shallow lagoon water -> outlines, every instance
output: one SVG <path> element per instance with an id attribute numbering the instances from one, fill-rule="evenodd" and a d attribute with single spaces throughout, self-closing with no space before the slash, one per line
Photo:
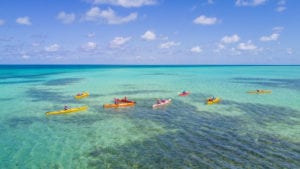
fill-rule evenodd
<path id="1" fill-rule="evenodd" d="M 0 83 L 2 95 L 0 97 L 0 147 L 0 168 L 300 168 L 300 163 L 300 70 L 300 66 L 170 66 L 155 67 L 151 66 L 37 66 L 0 66 Z M 103 104 L 112 102 L 113 98 L 125 96 L 138 102 L 133 108 L 112 109 L 102 109 Z M 45 116 L 45 112 L 62 109 L 65 104 L 74 107 L 85 105 L 89 106 L 88 111 L 68 115 L 52 116 Z M 173 103 L 164 108 L 155 110 L 151 107 L 156 98 L 172 98 Z M 205 105 L 204 100 L 210 96 L 222 97 L 222 103 L 214 105 Z M 264 89 L 272 90 L 272 94 L 258 95 L 245 93 L 249 90 Z M 72 96 L 81 91 L 90 91 L 90 97 L 80 100 L 74 100 Z M 178 97 L 178 91 L 187 90 L 192 92 L 188 97 Z"/>

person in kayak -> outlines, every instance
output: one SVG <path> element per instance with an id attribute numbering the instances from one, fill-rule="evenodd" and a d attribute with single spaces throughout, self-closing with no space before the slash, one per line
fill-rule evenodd
<path id="1" fill-rule="evenodd" d="M 213 96 L 209 98 L 208 101 L 212 101 L 215 100 L 215 97 Z"/>
<path id="2" fill-rule="evenodd" d="M 69 108 L 69 107 L 65 105 L 64 108 L 64 110 L 68 110 Z"/>
<path id="3" fill-rule="evenodd" d="M 77 96 L 81 96 L 83 94 L 79 93 L 78 92 Z"/>
<path id="4" fill-rule="evenodd" d="M 114 98 L 114 103 L 117 104 L 119 103 L 119 99 L 118 98 Z"/>

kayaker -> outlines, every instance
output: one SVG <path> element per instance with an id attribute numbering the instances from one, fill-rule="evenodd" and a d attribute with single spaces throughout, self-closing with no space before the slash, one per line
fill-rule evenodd
<path id="1" fill-rule="evenodd" d="M 159 99 L 157 99 L 157 104 L 161 104 L 162 101 Z"/>
<path id="2" fill-rule="evenodd" d="M 69 109 L 68 106 L 65 105 L 64 108 L 64 110 L 68 110 Z"/>
<path id="3" fill-rule="evenodd" d="M 83 94 L 79 93 L 78 92 L 77 96 L 81 96 Z"/>
<path id="4" fill-rule="evenodd" d="M 213 97 L 211 97 L 207 100 L 209 101 L 211 101 L 215 100 L 215 99 L 214 95 Z"/>

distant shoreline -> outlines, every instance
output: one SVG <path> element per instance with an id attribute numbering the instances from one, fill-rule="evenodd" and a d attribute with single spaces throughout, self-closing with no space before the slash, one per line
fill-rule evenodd
<path id="1" fill-rule="evenodd" d="M 83 67 L 87 66 L 92 67 L 215 67 L 234 66 L 300 66 L 300 64 L 265 64 L 267 65 L 260 64 L 254 65 L 256 64 L 201 64 L 190 64 L 192 65 L 186 64 L 181 65 L 177 64 L 132 64 L 0 64 L 0 67 L 65 67 L 63 66 L 72 67 L 76 66 Z"/>

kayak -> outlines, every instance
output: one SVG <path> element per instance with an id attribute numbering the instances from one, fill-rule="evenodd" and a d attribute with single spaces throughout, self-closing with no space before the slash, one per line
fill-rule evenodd
<path id="1" fill-rule="evenodd" d="M 85 92 L 81 93 L 81 95 L 75 95 L 74 98 L 77 99 L 81 99 L 89 96 L 89 93 L 88 92 Z"/>
<path id="2" fill-rule="evenodd" d="M 104 103 L 103 108 L 117 108 L 126 107 L 130 107 L 135 106 L 135 103 L 134 102 L 130 102 L 124 103 L 120 102 L 122 103 L 114 104 L 105 104 Z"/>
<path id="3" fill-rule="evenodd" d="M 217 97 L 218 98 L 213 99 L 215 100 L 210 101 L 207 99 L 206 103 L 210 105 L 213 104 L 218 103 L 222 100 L 221 99 Z"/>
<path id="4" fill-rule="evenodd" d="M 66 110 L 62 109 L 64 110 L 53 111 L 51 112 L 47 112 L 44 114 L 49 115 L 55 115 L 66 114 L 82 111 L 84 111 L 88 109 L 88 106 L 81 106 L 83 107 L 71 108 L 70 108 Z"/>
<path id="5" fill-rule="evenodd" d="M 246 93 L 251 94 L 269 94 L 273 92 L 270 90 L 252 90 L 254 91 L 249 91 Z"/>
<path id="6" fill-rule="evenodd" d="M 171 104 L 171 99 L 168 99 L 164 101 L 158 104 L 159 103 L 153 104 L 152 108 L 153 107 L 154 108 L 158 108 L 169 104 L 170 102 Z"/>
<path id="7" fill-rule="evenodd" d="M 189 92 L 183 92 L 178 95 L 180 96 L 187 96 L 191 93 Z"/>

